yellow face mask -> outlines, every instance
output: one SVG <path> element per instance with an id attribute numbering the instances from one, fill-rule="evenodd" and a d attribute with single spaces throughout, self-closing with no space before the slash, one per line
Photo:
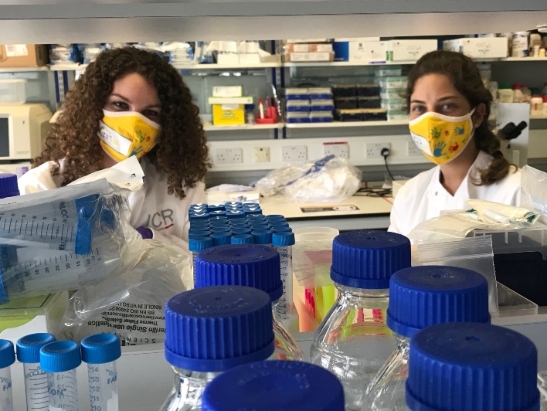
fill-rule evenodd
<path id="1" fill-rule="evenodd" d="M 160 125 L 152 121 L 138 112 L 114 112 L 103 110 L 104 115 L 100 125 L 99 135 L 101 147 L 110 157 L 119 162 L 124 160 L 134 155 L 138 158 L 140 158 L 153 149 L 157 143 L 158 136 L 161 128 Z"/>
<path id="2" fill-rule="evenodd" d="M 409 124 L 411 135 L 416 145 L 430 161 L 436 164 L 444 164 L 449 162 L 461 154 L 473 136 L 473 124 L 472 119 L 473 111 L 464 116 L 458 117 L 453 117 L 447 116 L 433 112 L 428 112 L 413 120 Z"/>

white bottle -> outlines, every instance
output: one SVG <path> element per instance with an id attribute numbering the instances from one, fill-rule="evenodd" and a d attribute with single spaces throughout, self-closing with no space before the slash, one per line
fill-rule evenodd
<path id="1" fill-rule="evenodd" d="M 522 87 L 520 84 L 516 84 L 514 87 L 513 92 L 513 102 L 516 103 L 522 103 L 524 100 L 524 95 L 522 91 Z"/>

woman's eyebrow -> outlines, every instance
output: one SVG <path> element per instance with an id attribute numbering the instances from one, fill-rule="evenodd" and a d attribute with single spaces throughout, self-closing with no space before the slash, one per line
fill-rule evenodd
<path id="1" fill-rule="evenodd" d="M 111 96 L 115 96 L 127 102 L 131 101 L 130 100 L 122 95 L 117 93 L 112 93 Z"/>

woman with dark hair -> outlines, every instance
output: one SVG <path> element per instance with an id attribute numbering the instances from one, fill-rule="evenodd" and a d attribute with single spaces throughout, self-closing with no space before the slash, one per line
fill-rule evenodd
<path id="1" fill-rule="evenodd" d="M 130 195 L 131 223 L 145 238 L 153 238 L 185 247 L 187 239 L 187 215 L 190 204 L 203 202 L 205 197 L 203 180 L 209 166 L 207 145 L 197 106 L 193 104 L 190 91 L 177 71 L 166 61 L 154 53 L 129 47 L 102 52 L 88 67 L 67 95 L 63 110 L 49 133 L 44 151 L 33 162 L 35 167 L 19 180 L 20 192 L 27 193 L 61 187 L 93 172 L 110 167 L 134 154 L 138 158 L 145 174 L 144 188 Z"/>
<path id="2" fill-rule="evenodd" d="M 478 67 L 470 58 L 460 53 L 444 51 L 434 51 L 422 57 L 410 71 L 407 93 L 410 115 L 410 130 L 413 140 L 426 157 L 437 166 L 420 174 L 409 181 L 400 189 L 393 206 L 389 231 L 408 235 L 415 226 L 424 221 L 439 216 L 442 210 L 466 209 L 466 199 L 481 199 L 511 205 L 518 205 L 521 172 L 507 161 L 500 150 L 500 142 L 490 129 L 488 119 L 490 115 L 492 96 L 483 83 Z"/>

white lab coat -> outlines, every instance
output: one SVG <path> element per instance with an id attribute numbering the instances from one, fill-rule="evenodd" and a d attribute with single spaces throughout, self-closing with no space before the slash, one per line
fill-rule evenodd
<path id="1" fill-rule="evenodd" d="M 389 231 L 399 233 L 406 236 L 421 222 L 437 217 L 445 210 L 459 210 L 468 208 L 465 201 L 469 199 L 479 199 L 516 206 L 520 203 L 520 184 L 521 174 L 519 169 L 516 173 L 512 171 L 504 179 L 494 184 L 480 186 L 474 185 L 472 181 L 479 181 L 480 171 L 488 167 L 493 158 L 487 153 L 480 151 L 475 161 L 469 170 L 467 175 L 454 195 L 449 194 L 440 182 L 440 167 L 436 166 L 430 170 L 421 173 L 407 182 L 399 191 L 395 199 L 391 213 Z"/>
<path id="2" fill-rule="evenodd" d="M 188 251 L 188 210 L 191 204 L 205 202 L 205 188 L 203 183 L 198 183 L 194 189 L 185 188 L 186 197 L 182 200 L 175 195 L 169 195 L 167 191 L 167 175 L 158 173 L 155 166 L 144 157 L 140 163 L 145 175 L 143 188 L 130 194 L 128 199 L 131 212 L 130 225 L 135 228 L 146 227 L 152 230 L 154 239 L 166 243 L 176 245 Z M 32 169 L 21 177 L 18 182 L 20 193 L 25 194 L 37 192 L 60 187 L 62 179 L 60 175 L 52 177 L 50 172 L 55 162 L 47 162 L 37 167 Z"/>

